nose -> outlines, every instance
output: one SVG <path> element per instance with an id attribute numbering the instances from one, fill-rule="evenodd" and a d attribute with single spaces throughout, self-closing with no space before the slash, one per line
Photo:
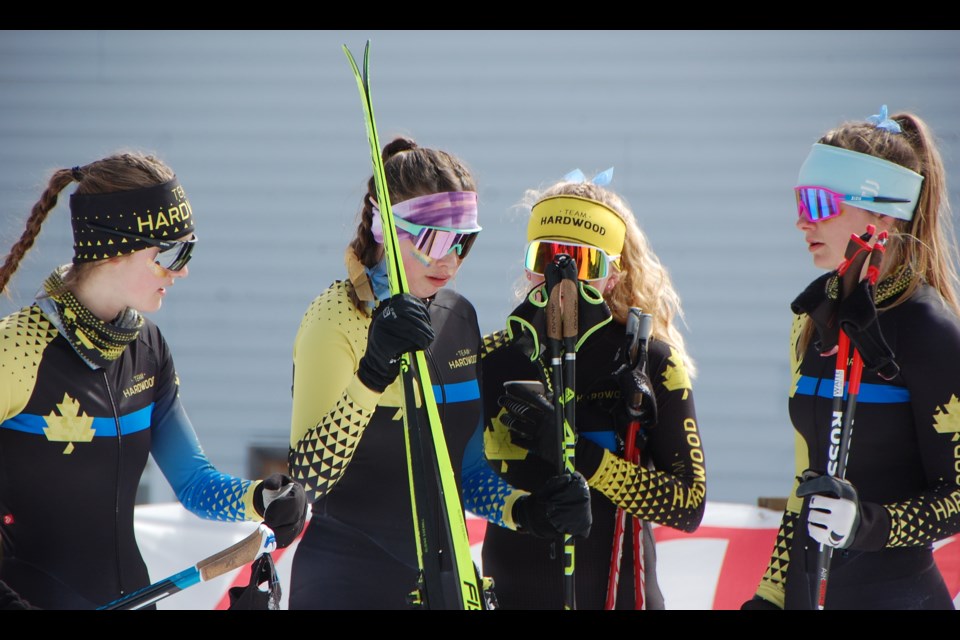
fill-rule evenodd
<path id="1" fill-rule="evenodd" d="M 804 232 L 810 230 L 814 228 L 814 223 L 813 223 L 806 219 L 806 217 L 798 214 L 797 220 L 795 224 L 796 228 Z"/>
<path id="2" fill-rule="evenodd" d="M 461 260 L 455 249 L 442 258 L 436 261 L 436 264 L 446 267 L 455 271 L 459 267 Z"/>
<path id="3" fill-rule="evenodd" d="M 189 272 L 189 268 L 186 264 L 180 269 L 176 271 L 167 270 L 170 276 L 174 278 L 184 278 L 188 276 Z"/>

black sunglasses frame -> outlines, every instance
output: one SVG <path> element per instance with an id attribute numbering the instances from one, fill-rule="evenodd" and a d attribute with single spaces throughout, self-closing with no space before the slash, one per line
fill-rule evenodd
<path id="1" fill-rule="evenodd" d="M 194 232 L 192 239 L 171 241 L 154 239 L 114 229 L 94 223 L 87 222 L 87 226 L 94 228 L 110 235 L 132 239 L 139 241 L 160 249 L 160 255 L 174 249 L 178 249 L 177 255 L 169 266 L 164 266 L 157 261 L 158 265 L 169 271 L 181 271 L 191 259 L 194 246 L 199 238 Z"/>

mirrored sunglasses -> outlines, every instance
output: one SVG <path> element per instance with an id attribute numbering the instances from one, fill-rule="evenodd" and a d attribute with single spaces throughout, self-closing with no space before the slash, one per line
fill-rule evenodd
<path id="1" fill-rule="evenodd" d="M 842 194 L 822 187 L 812 186 L 799 186 L 794 188 L 799 216 L 813 223 L 835 217 L 841 213 L 843 202 L 853 203 L 853 207 L 859 202 L 898 203 L 910 202 L 909 200 L 879 196 L 874 197 Z"/>
<path id="2" fill-rule="evenodd" d="M 440 260 L 455 250 L 460 260 L 465 259 L 471 249 L 479 234 L 480 229 L 469 231 L 419 225 L 398 217 L 394 217 L 394 222 L 397 228 L 403 230 L 413 237 L 413 244 L 416 251 L 431 260 Z"/>
<path id="3" fill-rule="evenodd" d="M 160 251 L 154 261 L 162 267 L 170 271 L 179 271 L 183 269 L 190 260 L 198 238 L 195 233 L 190 239 L 186 240 L 159 243 L 154 246 L 160 247 Z"/>
<path id="4" fill-rule="evenodd" d="M 608 276 L 610 272 L 610 264 L 620 256 L 609 256 L 602 250 L 594 246 L 567 243 L 545 240 L 536 240 L 529 243 L 526 248 L 524 265 L 527 270 L 537 274 L 544 274 L 547 266 L 552 263 L 557 255 L 568 254 L 578 266 L 578 280 L 596 280 Z"/>

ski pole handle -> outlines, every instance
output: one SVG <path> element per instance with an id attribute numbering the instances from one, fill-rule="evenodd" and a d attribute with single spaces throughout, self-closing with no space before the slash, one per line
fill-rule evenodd
<path id="1" fill-rule="evenodd" d="M 276 548 L 276 539 L 273 531 L 266 525 L 261 523 L 256 530 L 237 543 L 200 561 L 191 567 L 129 594 L 100 607 L 99 610 L 133 610 L 142 609 L 198 583 L 208 581 L 252 562 L 264 554 L 273 552 Z"/>

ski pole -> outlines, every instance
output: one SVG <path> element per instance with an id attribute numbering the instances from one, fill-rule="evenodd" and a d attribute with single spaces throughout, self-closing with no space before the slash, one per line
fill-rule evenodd
<path id="1" fill-rule="evenodd" d="M 646 372 L 647 343 L 652 329 L 652 315 L 643 313 L 638 307 L 631 307 L 628 311 L 625 334 L 625 344 L 622 356 L 624 365 L 633 368 L 640 366 L 642 371 Z M 625 528 L 626 510 L 618 506 L 616 515 L 605 610 L 615 610 L 620 574 Z M 644 608 L 643 541 L 642 521 L 635 516 L 632 520 L 633 530 L 633 557 L 635 600 L 635 610 Z M 625 436 L 624 459 L 639 465 L 640 451 L 635 445 L 640 425 L 638 420 L 631 420 Z"/>
<path id="2" fill-rule="evenodd" d="M 618 506 L 616 510 L 614 531 L 605 605 L 605 610 L 615 610 L 622 557 L 625 524 L 625 510 Z M 636 343 L 639 336 L 639 308 L 631 307 L 628 312 L 625 333 L 626 342 L 622 356 L 625 365 L 630 366 L 636 347 Z M 635 441 L 635 434 L 633 427 L 636 421 L 631 421 L 627 429 L 624 451 L 624 457 L 629 460 L 627 453 L 627 447 L 631 445 L 631 440 Z"/>
<path id="3" fill-rule="evenodd" d="M 833 398 L 831 414 L 831 434 L 830 441 L 839 443 L 843 440 L 844 412 L 844 399 L 849 353 L 849 337 L 840 329 L 838 333 L 833 388 Z M 870 248 L 866 241 L 872 236 L 874 228 L 869 226 L 864 236 L 851 235 L 844 260 L 837 270 L 839 281 L 838 299 L 842 300 L 846 288 L 843 283 L 847 280 L 846 274 L 853 264 L 857 265 L 851 273 L 855 276 L 862 265 Z M 828 580 L 833 548 L 819 544 L 816 573 L 817 579 L 815 598 L 818 610 L 824 608 Z M 837 464 L 839 448 L 832 446 L 828 451 L 828 464 L 827 471 L 830 476 L 837 477 Z"/>
<path id="4" fill-rule="evenodd" d="M 633 527 L 633 549 L 635 600 L 635 610 L 645 610 L 645 592 L 644 533 L 643 524 L 640 518 L 635 516 L 632 521 Z M 652 332 L 652 315 L 643 313 L 640 318 L 638 352 L 635 366 L 640 366 L 643 373 L 647 374 L 647 347 L 649 338 Z M 625 457 L 639 467 L 641 456 L 641 449 L 636 443 L 639 434 L 640 424 L 638 420 L 633 420 L 625 447 Z"/>
<path id="5" fill-rule="evenodd" d="M 565 380 L 569 376 L 575 376 L 575 351 L 577 331 L 577 302 L 578 292 L 575 263 L 567 254 L 560 254 L 545 269 L 545 279 L 548 296 L 546 315 L 546 328 L 555 410 L 555 423 L 558 435 L 557 456 L 559 473 L 573 473 L 575 444 L 573 428 L 575 405 L 575 377 Z M 575 594 L 575 544 L 571 535 L 565 533 L 562 538 L 564 555 L 563 562 L 563 574 L 564 610 L 576 609 Z M 564 355 L 565 347 L 570 351 Z"/>
<path id="6" fill-rule="evenodd" d="M 261 523 L 258 528 L 242 540 L 227 548 L 200 561 L 188 569 L 163 579 L 102 606 L 97 610 L 135 610 L 143 608 L 201 582 L 206 582 L 252 562 L 265 553 L 270 553 L 276 549 L 276 539 L 273 531 L 266 525 Z"/>
<path id="7" fill-rule="evenodd" d="M 855 346 L 852 350 L 852 356 L 847 399 L 843 414 L 843 425 L 841 431 L 835 476 L 843 481 L 846 477 L 846 471 L 852 439 L 857 401 L 862 377 L 863 365 L 862 356 Z M 871 285 L 875 285 L 879 275 L 879 267 L 883 257 L 887 240 L 887 231 L 882 231 L 871 249 L 867 277 Z M 822 575 L 819 591 L 818 609 L 824 610 L 829 569 L 829 564 L 832 558 L 832 547 L 826 555 L 825 571 Z M 841 331 L 842 335 L 849 340 L 845 333 Z"/>
<path id="8" fill-rule="evenodd" d="M 576 344 L 579 332 L 578 315 L 579 288 L 576 263 L 569 255 L 561 254 L 557 259 L 562 276 L 560 287 L 560 301 L 564 357 L 563 376 L 564 388 L 563 395 L 564 421 L 562 435 L 562 458 L 561 471 L 572 475 L 575 471 L 575 458 L 576 432 L 575 428 L 576 402 Z M 575 588 L 575 542 L 572 535 L 566 534 L 564 538 L 564 571 L 565 599 L 568 609 L 576 609 Z"/>
<path id="9" fill-rule="evenodd" d="M 830 445 L 828 452 L 827 474 L 830 478 L 845 479 L 846 469 L 852 437 L 856 406 L 862 375 L 863 364 L 861 355 L 856 348 L 852 349 L 848 334 L 839 329 L 833 393 Z M 853 287 L 852 283 L 858 278 L 864 263 L 869 256 L 870 261 L 867 277 L 871 284 L 875 284 L 887 239 L 887 232 L 882 232 L 872 247 L 865 242 L 874 234 L 875 226 L 868 225 L 866 233 L 860 236 L 852 233 L 844 261 L 838 269 L 840 279 L 838 297 L 842 301 Z M 833 548 L 820 543 L 816 571 L 817 581 L 816 602 L 818 610 L 824 610 L 833 552 Z M 846 403 L 844 407 L 844 379 L 849 356 L 851 360 Z M 811 486 L 809 491 L 803 493 L 800 497 L 816 492 Z"/>
<path id="10" fill-rule="evenodd" d="M 861 353 L 853 347 L 848 392 L 843 417 L 845 425 L 841 437 L 836 475 L 840 480 L 845 478 L 850 446 L 852 439 L 855 413 L 862 376 L 863 364 Z M 866 278 L 871 286 L 876 284 L 879 275 L 880 267 L 885 251 L 885 245 L 887 241 L 887 232 L 883 231 L 879 235 L 871 250 Z M 849 345 L 849 336 L 847 340 Z"/>
<path id="11" fill-rule="evenodd" d="M 834 439 L 834 433 L 839 432 L 836 438 L 841 443 L 844 439 L 842 433 L 844 422 L 843 400 L 847 363 L 849 353 L 849 337 L 841 330 L 838 336 L 835 371 L 834 377 L 831 428 L 831 443 Z M 817 581 L 816 601 L 818 610 L 824 609 L 825 599 L 833 548 L 820 544 L 818 552 L 816 573 Z M 828 466 L 828 474 L 833 475 L 830 468 L 836 469 L 832 456 Z M 830 451 L 839 453 L 838 449 L 831 447 Z"/>

